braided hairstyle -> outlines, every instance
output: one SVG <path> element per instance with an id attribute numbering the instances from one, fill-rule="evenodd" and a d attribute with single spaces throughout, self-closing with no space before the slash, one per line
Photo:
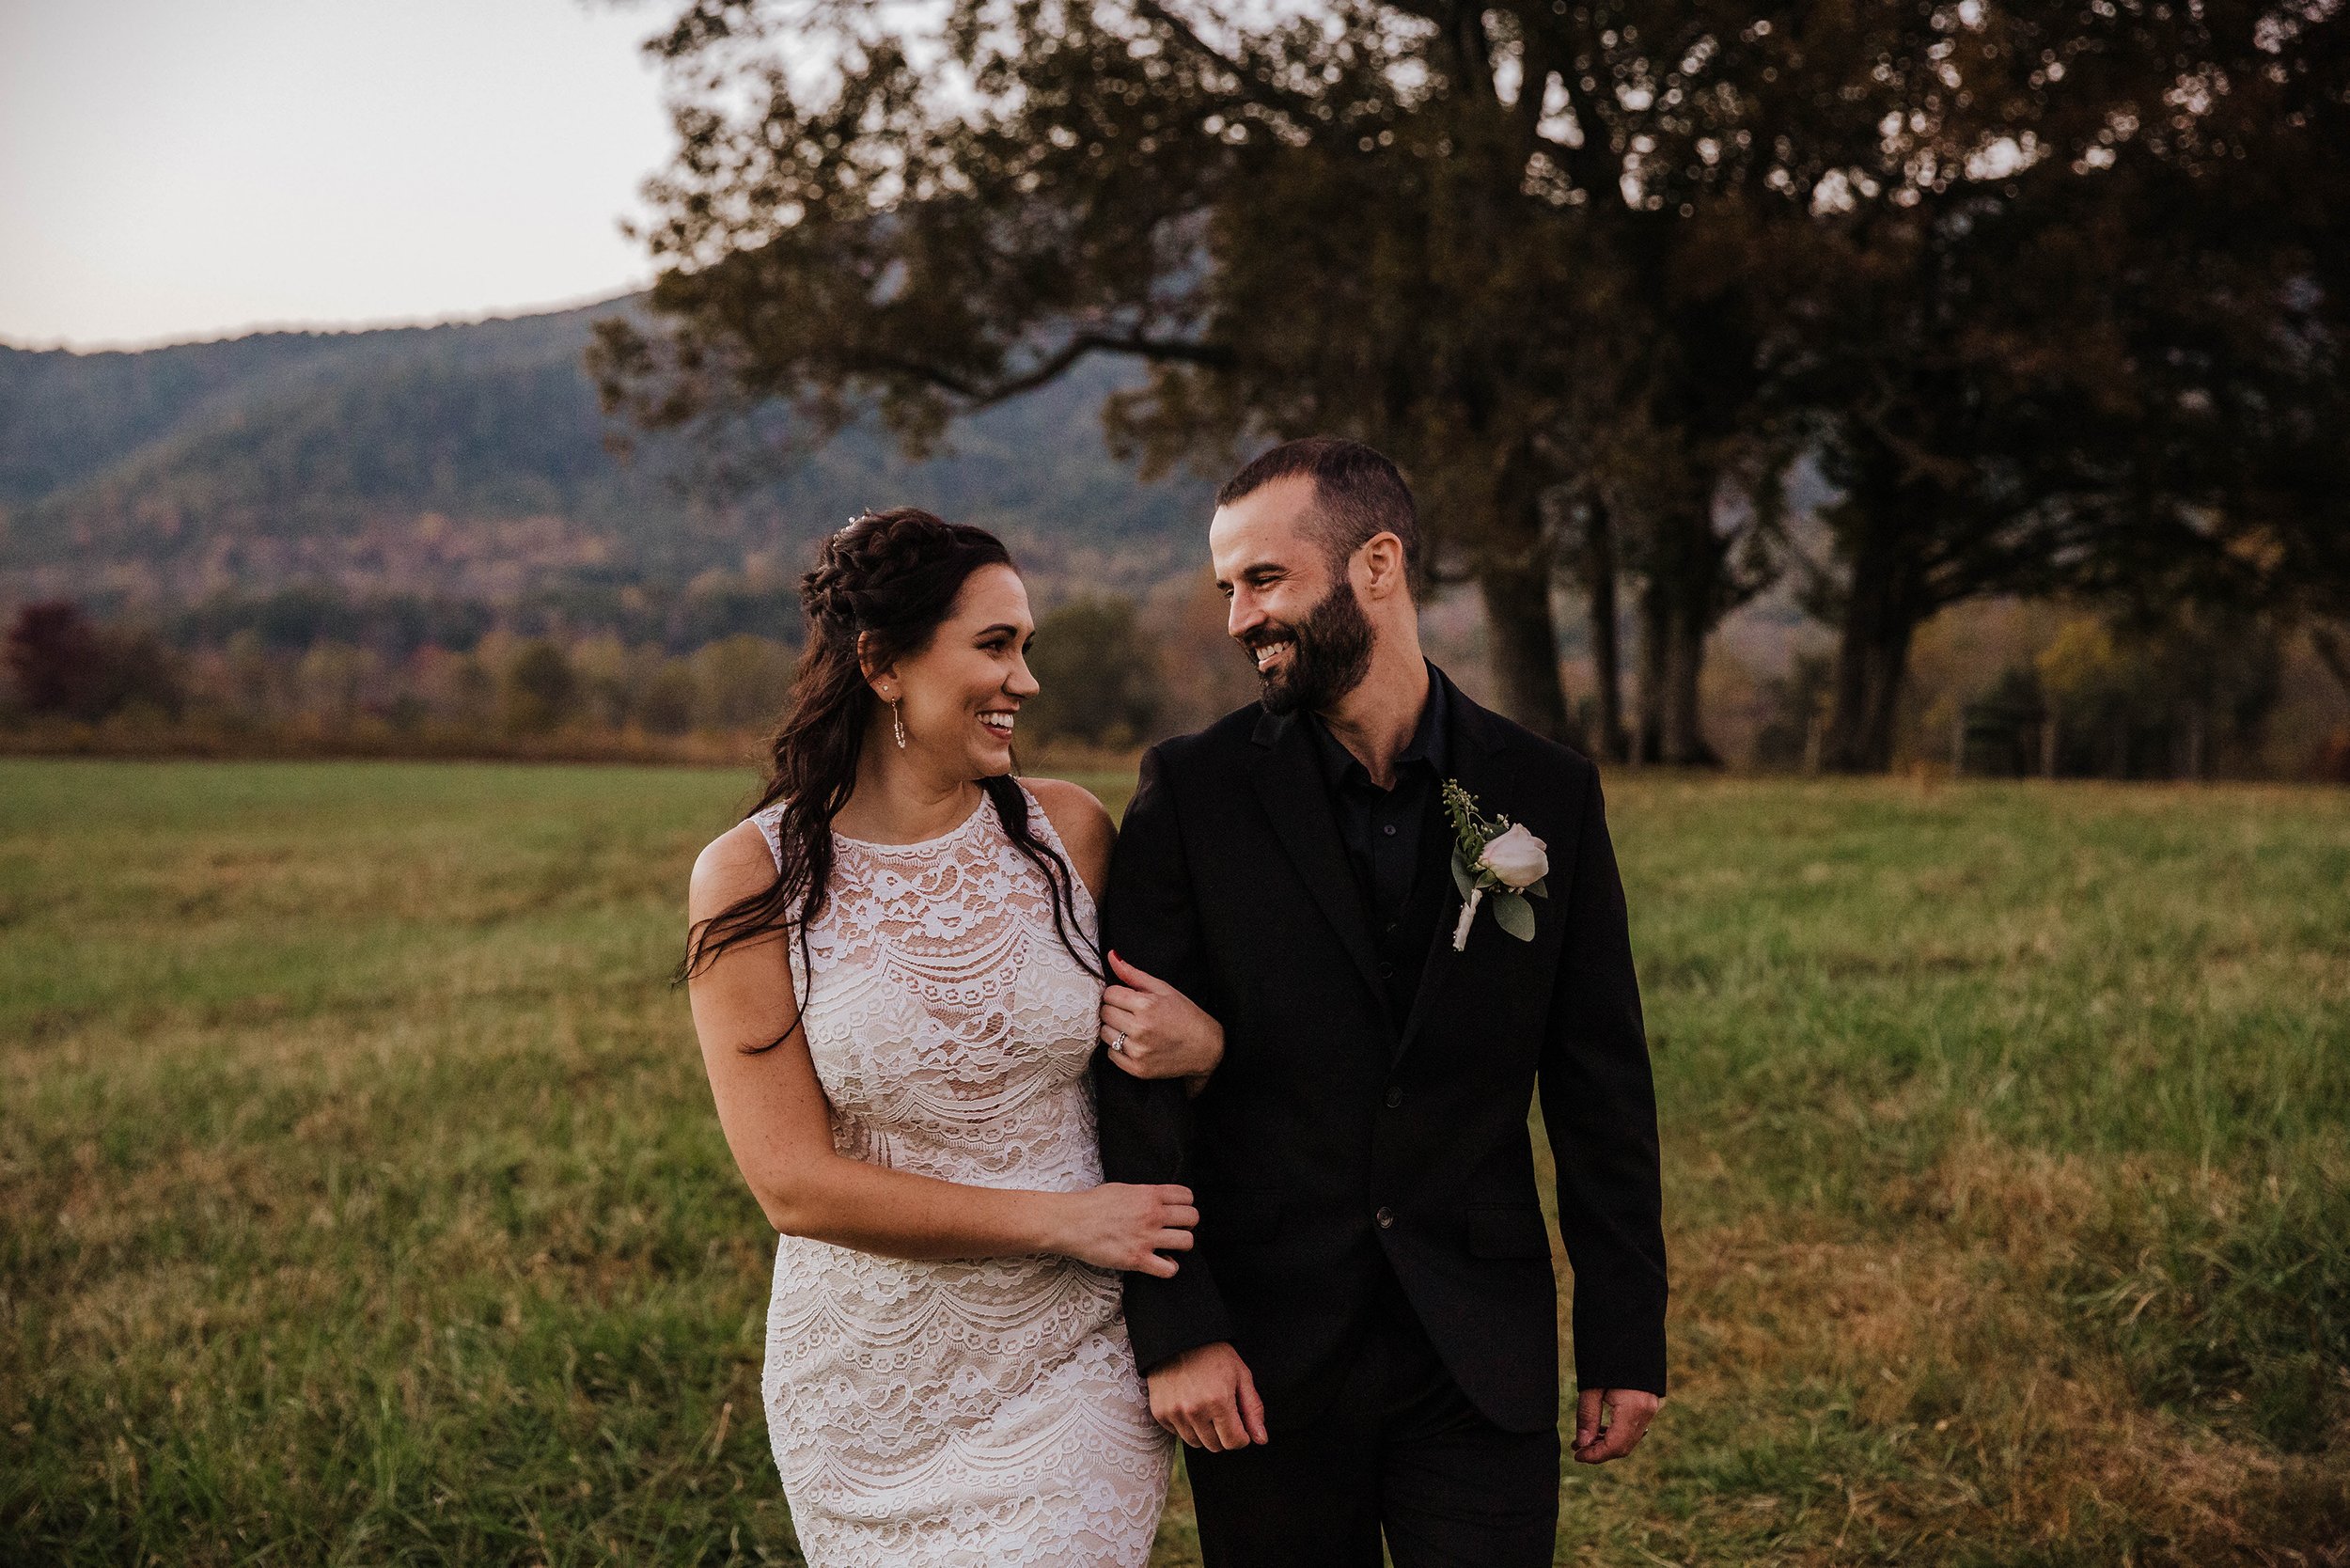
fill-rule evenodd
<path id="1" fill-rule="evenodd" d="M 835 858 L 831 823 L 852 795 L 863 745 L 879 701 L 864 675 L 866 663 L 882 669 L 922 651 L 950 612 L 967 578 L 986 566 L 1013 564 L 1006 546 L 986 529 L 946 522 L 919 509 L 902 508 L 862 514 L 824 541 L 816 568 L 802 577 L 801 599 L 810 625 L 786 712 L 771 742 L 761 793 L 750 815 L 780 801 L 778 873 L 774 883 L 692 927 L 679 980 L 691 979 L 729 949 L 795 927 L 808 985 L 812 985 L 807 932 L 826 907 Z M 1075 919 L 1073 872 L 1059 853 L 1033 832 L 1026 794 L 1013 776 L 979 778 L 1014 848 L 1042 872 L 1050 890 L 1056 932 L 1064 947 L 1088 972 L 1107 979 L 1101 953 Z M 772 1049 L 788 1034 L 751 1051 Z"/>

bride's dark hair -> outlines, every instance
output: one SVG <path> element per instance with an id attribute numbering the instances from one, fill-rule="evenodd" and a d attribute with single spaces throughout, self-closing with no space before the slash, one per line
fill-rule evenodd
<path id="1" fill-rule="evenodd" d="M 826 907 L 834 861 L 832 821 L 852 794 L 862 747 L 878 703 L 859 658 L 881 669 L 923 650 L 949 613 L 967 578 L 988 565 L 1014 565 L 1005 545 L 986 529 L 948 523 L 916 508 L 865 513 L 830 537 L 800 588 L 809 631 L 784 717 L 771 743 L 763 787 L 751 814 L 779 802 L 780 870 L 772 886 L 692 926 L 679 979 L 691 979 L 728 949 L 796 925 L 804 975 L 811 977 L 807 930 Z M 1056 931 L 1065 948 L 1086 970 L 1106 980 L 1100 953 L 1075 918 L 1073 874 L 1061 855 L 1033 831 L 1026 794 L 1011 775 L 979 779 L 1016 851 L 1038 868 L 1050 888 Z M 753 1050 L 779 1045 L 788 1034 Z"/>

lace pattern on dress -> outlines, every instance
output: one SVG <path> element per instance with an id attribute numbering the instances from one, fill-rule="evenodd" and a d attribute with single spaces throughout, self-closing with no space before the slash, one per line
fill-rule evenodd
<path id="1" fill-rule="evenodd" d="M 1170 1442 L 1153 1422 L 1122 1323 L 1117 1275 L 1055 1255 L 908 1262 L 786 1235 L 779 1238 L 762 1382 L 772 1443 L 803 1550 L 815 1568 L 1031 1564 L 1043 1568 L 1146 1563 L 1167 1482 Z M 789 952 L 809 1051 L 832 1108 L 833 1144 L 844 1155 L 962 1184 L 1036 1190 L 1082 1190 L 1102 1179 L 1089 1077 L 1102 983 L 1069 954 L 1056 931 L 1045 878 L 1012 845 L 988 798 L 957 829 L 923 844 L 885 846 L 838 836 L 828 906 Z M 1092 899 L 1073 874 L 1075 918 L 1089 938 L 1098 930 Z M 1036 836 L 1067 855 L 1032 794 L 1028 808 Z M 776 808 L 753 817 L 779 857 Z"/>

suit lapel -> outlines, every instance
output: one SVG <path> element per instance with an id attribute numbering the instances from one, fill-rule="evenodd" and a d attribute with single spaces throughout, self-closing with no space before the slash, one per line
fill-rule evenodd
<path id="1" fill-rule="evenodd" d="M 1490 812 L 1496 770 L 1493 760 L 1503 745 L 1503 735 L 1490 714 L 1449 683 L 1448 694 L 1453 723 L 1452 776 Z M 1399 1062 L 1413 1044 L 1431 1011 L 1442 1003 L 1442 992 L 1465 954 L 1451 945 L 1461 902 L 1449 875 L 1449 848 L 1446 859 L 1444 911 L 1424 964 L 1410 1013 L 1396 1037 L 1390 1060 Z M 1484 930 L 1491 918 L 1481 911 L 1469 939 L 1472 944 L 1490 935 Z M 1450 826 L 1448 818 L 1433 824 L 1449 845 Z"/>
<path id="2" fill-rule="evenodd" d="M 1368 917 L 1308 735 L 1296 716 L 1267 714 L 1261 720 L 1254 737 L 1260 748 L 1251 769 L 1251 780 L 1272 822 L 1276 837 L 1308 892 L 1329 922 L 1384 1011 L 1386 993 L 1379 980 Z"/>

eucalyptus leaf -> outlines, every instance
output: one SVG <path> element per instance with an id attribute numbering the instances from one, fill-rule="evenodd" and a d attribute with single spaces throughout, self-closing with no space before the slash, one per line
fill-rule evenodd
<path id="1" fill-rule="evenodd" d="M 1504 890 L 1490 895 L 1490 901 L 1496 922 L 1505 932 L 1522 941 L 1532 941 L 1536 932 L 1535 917 L 1530 904 L 1519 893 Z"/>
<path id="2" fill-rule="evenodd" d="M 1456 844 L 1450 858 L 1450 872 L 1463 901 L 1468 900 L 1474 886 L 1474 881 L 1468 870 L 1461 851 Z"/>

